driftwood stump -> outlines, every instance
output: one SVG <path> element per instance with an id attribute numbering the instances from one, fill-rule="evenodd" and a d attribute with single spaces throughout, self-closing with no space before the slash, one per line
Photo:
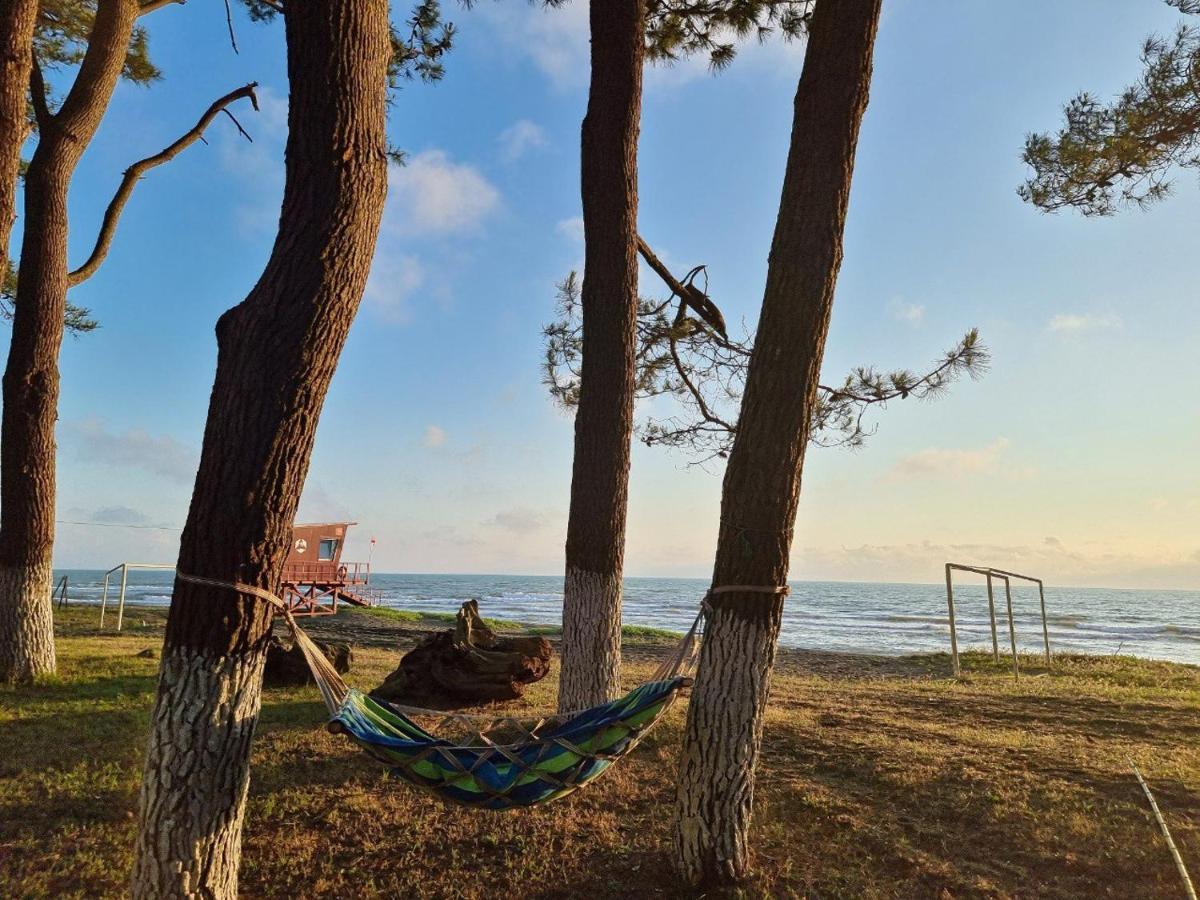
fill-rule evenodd
<path id="1" fill-rule="evenodd" d="M 272 637 L 269 645 L 264 671 L 264 684 L 271 686 L 297 686 L 313 682 L 311 671 L 301 649 L 290 643 L 286 643 L 278 637 Z M 313 641 L 334 666 L 337 672 L 343 674 L 350 671 L 352 652 L 348 644 Z"/>
<path id="2" fill-rule="evenodd" d="M 429 636 L 401 659 L 399 666 L 372 694 L 383 699 L 414 705 L 447 708 L 483 701 L 512 700 L 522 696 L 527 685 L 542 679 L 549 671 L 553 648 L 543 637 L 498 637 L 479 616 L 477 600 L 466 601 L 458 613 L 454 629 Z"/>

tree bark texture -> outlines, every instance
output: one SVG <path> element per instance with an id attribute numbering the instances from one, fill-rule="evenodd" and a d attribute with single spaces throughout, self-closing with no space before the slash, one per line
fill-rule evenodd
<path id="1" fill-rule="evenodd" d="M 0 9 L 0 277 L 8 260 L 8 243 L 16 212 L 17 187 L 21 149 L 28 132 L 26 117 L 32 57 L 32 42 L 38 10 L 38 0 L 5 0 Z"/>
<path id="2" fill-rule="evenodd" d="M 804 457 L 842 251 L 842 239 L 860 123 L 867 104 L 880 0 L 818 0 L 810 28 L 804 65 L 795 100 L 793 128 L 779 212 L 769 260 L 764 298 L 737 431 L 723 484 L 722 515 L 713 578 L 713 585 L 785 586 Z M 734 591 L 711 596 L 701 657 L 688 714 L 677 797 L 674 845 L 678 868 L 688 883 L 714 885 L 745 878 L 752 864 L 748 838 L 764 715 L 784 596 Z"/>
<path id="3" fill-rule="evenodd" d="M 278 235 L 264 273 L 244 301 L 223 315 L 217 325 L 218 360 L 199 468 L 177 563 L 181 572 L 277 590 L 323 401 L 367 280 L 386 194 L 386 89 L 390 41 L 386 0 L 306 0 L 286 6 L 285 22 L 290 95 L 285 188 Z M 259 712 L 262 668 L 269 640 L 272 609 L 267 603 L 229 591 L 176 581 L 142 785 L 132 893 L 136 897 L 234 897 L 252 737 Z"/>
<path id="4" fill-rule="evenodd" d="M 644 47 L 645 0 L 611 0 L 590 5 L 591 73 L 588 107 L 581 133 L 581 182 L 585 243 L 585 261 L 582 300 L 583 339 L 579 402 L 575 414 L 575 441 L 566 551 L 560 710 L 583 708 L 611 699 L 620 689 L 620 626 L 621 592 L 634 402 L 637 297 L 637 160 Z"/>
<path id="5" fill-rule="evenodd" d="M 50 599 L 55 506 L 55 428 L 59 390 L 58 358 L 63 335 L 68 283 L 67 235 L 67 193 L 76 165 L 98 128 L 121 73 L 139 7 L 135 0 L 101 0 L 80 70 L 59 111 L 39 125 L 39 137 L 24 183 L 24 217 L 19 279 L 8 359 L 3 378 L 3 413 L 0 422 L 0 681 L 22 680 L 55 670 Z"/>

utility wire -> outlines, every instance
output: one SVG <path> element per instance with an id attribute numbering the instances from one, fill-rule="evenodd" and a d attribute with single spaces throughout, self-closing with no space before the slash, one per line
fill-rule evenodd
<path id="1" fill-rule="evenodd" d="M 108 527 L 179 532 L 183 529 L 179 527 L 105 522 L 92 522 L 61 520 L 56 520 L 56 524 L 96 527 Z"/>

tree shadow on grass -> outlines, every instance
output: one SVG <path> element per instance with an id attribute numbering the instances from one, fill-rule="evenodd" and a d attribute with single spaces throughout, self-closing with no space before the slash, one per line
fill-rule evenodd
<path id="1" fill-rule="evenodd" d="M 1126 896 L 1130 885 L 1137 884 L 1139 897 L 1177 897 L 1179 886 L 1133 774 L 1079 768 L 1049 751 L 976 749 L 976 757 L 897 752 L 891 723 L 876 726 L 889 734 L 884 745 L 867 744 L 867 735 L 777 725 L 768 736 L 760 782 L 769 788 L 770 832 L 784 835 L 797 856 L 797 865 L 814 873 L 809 888 L 821 896 L 850 890 L 849 886 L 824 883 L 820 860 L 803 854 L 856 855 L 864 861 L 864 884 L 891 885 L 882 896 L 1024 896 L 1057 897 L 1098 896 L 1097 886 L 1111 886 L 1110 896 Z M 1187 836 L 1196 830 L 1190 821 L 1200 809 L 1200 797 L 1179 782 L 1160 782 L 1156 788 Z"/>
<path id="2" fill-rule="evenodd" d="M 1154 703 L 1038 695 L 1006 695 L 990 696 L 975 694 L 961 698 L 950 695 L 932 702 L 924 698 L 898 694 L 887 698 L 887 703 L 905 719 L 915 722 L 951 724 L 985 728 L 990 726 L 1071 734 L 1095 740 L 1123 739 L 1150 742 L 1160 745 L 1194 745 L 1200 737 L 1200 719 L 1194 706 L 1176 706 Z"/>

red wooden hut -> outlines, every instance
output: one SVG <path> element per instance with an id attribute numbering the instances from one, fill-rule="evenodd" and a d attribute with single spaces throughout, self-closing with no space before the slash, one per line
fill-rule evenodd
<path id="1" fill-rule="evenodd" d="M 298 524 L 293 526 L 292 546 L 284 565 L 281 595 L 296 616 L 335 614 L 340 600 L 360 607 L 374 605 L 370 587 L 370 563 L 342 561 L 342 552 L 348 530 L 355 522 L 330 523 Z"/>

